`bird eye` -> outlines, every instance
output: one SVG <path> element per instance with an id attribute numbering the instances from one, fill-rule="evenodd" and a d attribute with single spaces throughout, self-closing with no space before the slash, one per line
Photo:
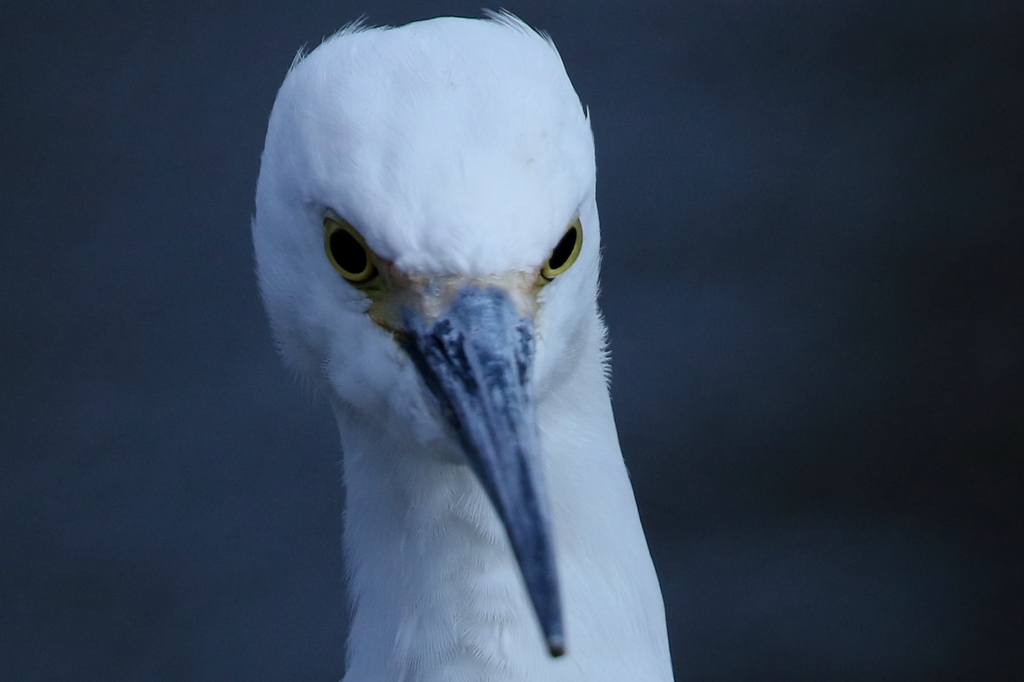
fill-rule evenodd
<path id="1" fill-rule="evenodd" d="M 541 270 L 541 275 L 544 279 L 549 281 L 568 270 L 576 260 L 580 252 L 583 239 L 581 223 L 577 217 L 570 225 L 568 229 L 553 250 L 549 258 Z"/>
<path id="2" fill-rule="evenodd" d="M 334 268 L 348 281 L 357 284 L 367 282 L 376 276 L 377 272 L 372 256 L 361 235 L 346 221 L 333 219 L 329 217 L 324 219 L 324 247 L 329 260 Z"/>

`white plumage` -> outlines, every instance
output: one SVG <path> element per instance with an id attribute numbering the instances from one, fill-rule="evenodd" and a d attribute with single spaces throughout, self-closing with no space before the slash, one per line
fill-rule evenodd
<path id="1" fill-rule="evenodd" d="M 444 18 L 386 29 L 356 27 L 344 30 L 295 63 L 280 90 L 271 115 L 258 183 L 253 231 L 260 286 L 277 341 L 287 362 L 329 396 L 341 431 L 346 492 L 344 543 L 353 608 L 345 682 L 526 680 L 661 681 L 672 678 L 661 596 L 619 447 L 607 389 L 604 329 L 597 306 L 599 238 L 593 143 L 588 119 L 550 41 L 508 15 L 479 20 Z M 479 457 L 506 450 L 539 499 L 524 503 L 532 517 L 501 517 L 481 480 Z M 529 569 L 544 577 L 544 558 L 517 560 L 508 539 L 520 525 L 541 556 L 548 530 L 561 599 L 537 587 L 534 603 L 522 580 Z M 351 224 L 377 269 L 369 283 L 347 281 L 329 230 Z M 576 219 L 582 230 L 582 248 L 574 264 L 549 282 L 540 271 Z M 493 337 L 495 350 L 472 350 L 450 380 L 443 373 L 461 360 L 429 354 L 448 342 L 442 332 L 469 319 L 454 347 Z M 547 604 L 561 605 L 566 654 L 550 656 L 537 618 Z M 552 649 L 561 636 L 556 616 L 541 616 Z M 497 420 L 481 425 L 459 411 L 461 402 Z M 495 485 L 504 491 L 507 470 L 498 464 Z M 523 370 L 522 386 L 508 378 Z"/>

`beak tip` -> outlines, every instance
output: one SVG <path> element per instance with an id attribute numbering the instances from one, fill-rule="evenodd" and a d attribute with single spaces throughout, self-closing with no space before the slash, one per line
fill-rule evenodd
<path id="1" fill-rule="evenodd" d="M 563 656 L 566 651 L 564 636 L 560 635 L 551 635 L 547 637 L 547 644 L 550 655 L 553 658 L 557 658 Z"/>

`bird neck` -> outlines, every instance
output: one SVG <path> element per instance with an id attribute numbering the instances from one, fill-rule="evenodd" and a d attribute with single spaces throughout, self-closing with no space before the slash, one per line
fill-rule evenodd
<path id="1" fill-rule="evenodd" d="M 671 680 L 661 595 L 618 444 L 598 345 L 592 362 L 582 362 L 572 377 L 538 401 L 539 425 L 556 558 L 562 590 L 568 653 L 560 659 L 549 658 L 505 533 L 484 491 L 466 465 L 403 439 L 404 429 L 373 429 L 339 413 L 345 451 L 346 509 L 344 539 L 353 615 L 348 641 L 346 682 L 473 680 Z"/>

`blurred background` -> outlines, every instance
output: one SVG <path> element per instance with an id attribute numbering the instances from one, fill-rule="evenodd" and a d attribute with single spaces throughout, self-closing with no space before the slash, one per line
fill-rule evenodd
<path id="1" fill-rule="evenodd" d="M 1024 680 L 1024 10 L 1019 2 L 736 0 L 611 3 L 506 2 L 505 7 L 552 35 L 594 124 L 604 239 L 603 305 L 611 332 L 614 402 L 622 441 L 666 599 L 675 670 L 678 680 Z M 36 2 L 3 5 L 0 22 L 0 680 L 340 680 L 347 613 L 342 583 L 340 451 L 330 410 L 295 384 L 276 358 L 254 283 L 249 223 L 267 115 L 293 55 L 364 13 L 371 24 L 397 24 L 440 14 L 481 15 L 476 2 Z"/>

